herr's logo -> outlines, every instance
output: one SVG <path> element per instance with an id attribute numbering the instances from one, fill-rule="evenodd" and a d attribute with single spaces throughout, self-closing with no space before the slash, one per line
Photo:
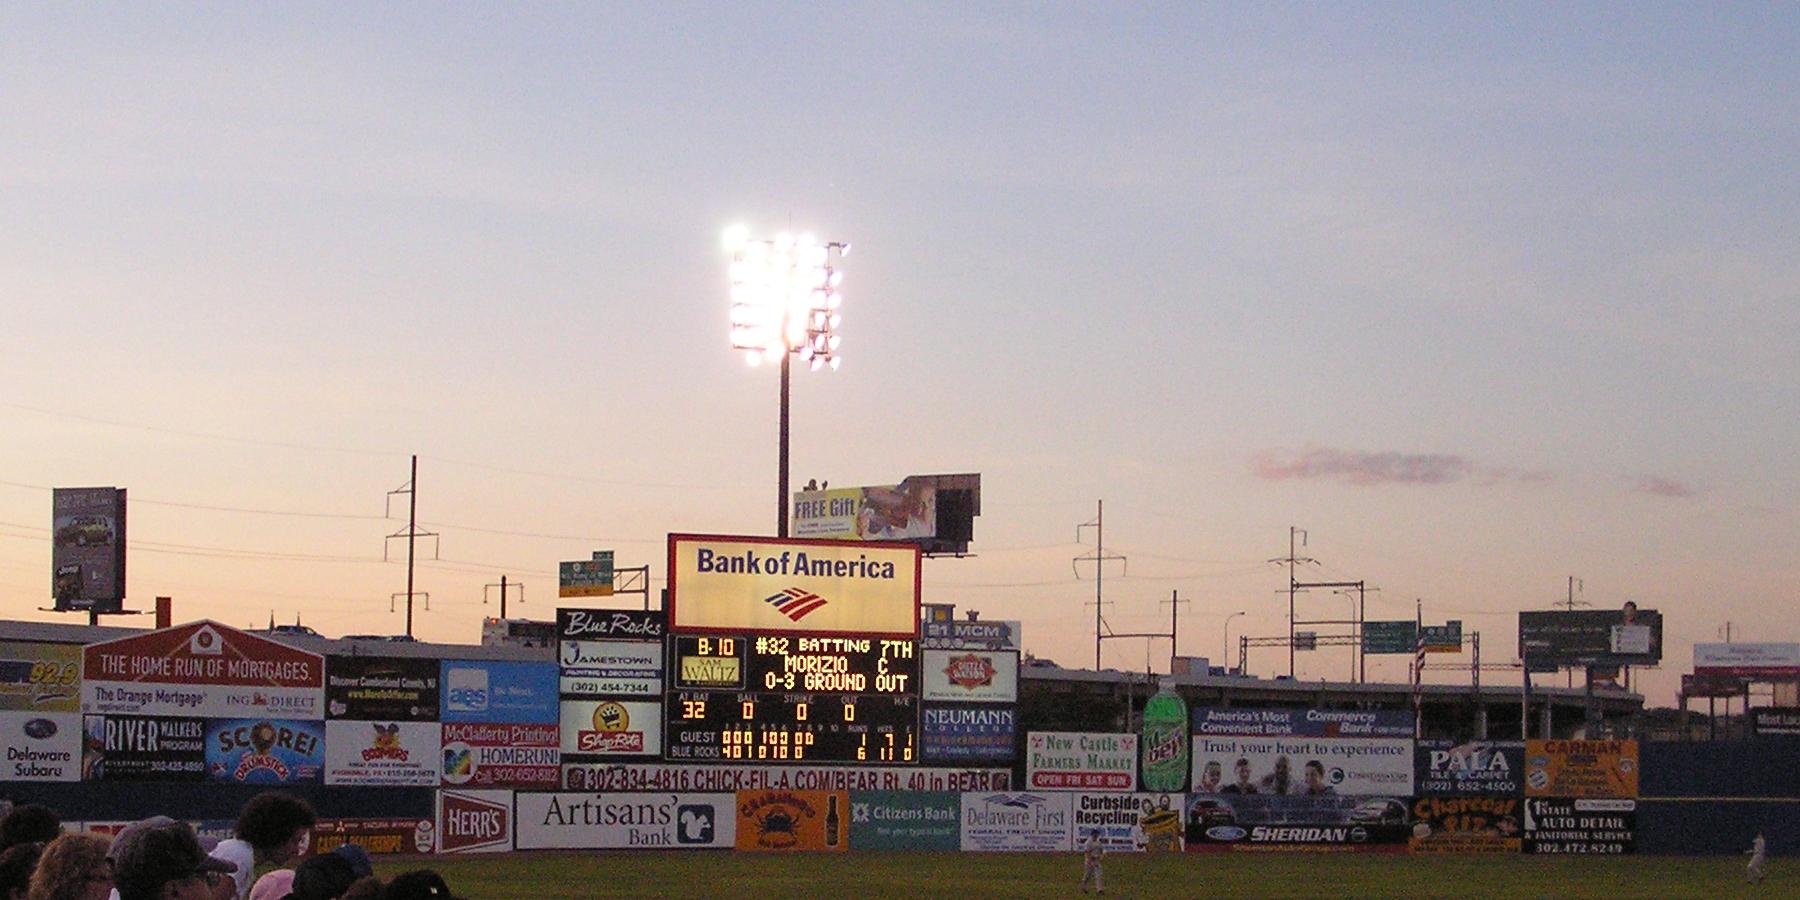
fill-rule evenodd
<path id="1" fill-rule="evenodd" d="M 808 614 L 826 605 L 828 601 L 823 597 L 800 588 L 791 587 L 779 593 L 766 598 L 765 601 L 773 606 L 780 612 L 794 622 L 798 622 Z"/>

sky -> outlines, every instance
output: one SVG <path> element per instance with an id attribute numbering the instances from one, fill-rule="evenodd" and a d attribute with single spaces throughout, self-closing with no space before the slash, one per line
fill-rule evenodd
<path id="1" fill-rule="evenodd" d="M 980 472 L 983 498 L 970 557 L 925 562 L 923 598 L 1023 623 L 1026 649 L 1071 666 L 1093 663 L 1094 554 L 1111 556 L 1100 588 L 1112 631 L 1162 630 L 1180 597 L 1179 653 L 1217 658 L 1238 635 L 1285 635 L 1290 528 L 1305 530 L 1303 580 L 1365 580 L 1369 618 L 1461 619 L 1492 662 L 1516 657 L 1516 613 L 1565 600 L 1663 611 L 1666 664 L 1636 677 L 1652 705 L 1670 705 L 1696 640 L 1800 641 L 1800 584 L 1800 227 L 1800 11 L 1782 4 L 828 4 L 10 5 L 0 15 L 0 616 L 78 622 L 49 612 L 51 486 L 121 485 L 130 491 L 129 607 L 173 595 L 177 620 L 301 621 L 329 635 L 402 629 L 404 502 L 385 508 L 417 453 L 419 520 L 440 538 L 422 545 L 415 630 L 422 639 L 475 643 L 502 574 L 526 587 L 512 615 L 553 616 L 557 562 L 606 548 L 661 581 L 668 532 L 774 533 L 778 378 L 729 350 L 724 227 L 804 231 L 846 242 L 842 370 L 794 376 L 791 457 L 795 484 L 890 485 L 913 473 Z M 1168 641 L 1107 641 L 1105 667 L 1166 669 Z M 1298 653 L 1302 678 L 1348 675 L 1344 650 Z M 1299 619 L 1343 618 L 1348 600 L 1323 590 L 1301 596 Z M 1370 677 L 1405 679 L 1405 657 L 1374 657 Z M 1285 651 L 1258 650 L 1252 673 L 1285 673 Z"/>

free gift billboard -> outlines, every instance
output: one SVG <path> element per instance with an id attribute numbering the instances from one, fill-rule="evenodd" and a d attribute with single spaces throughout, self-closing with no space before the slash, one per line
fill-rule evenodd
<path id="1" fill-rule="evenodd" d="M 185 716 L 216 718 L 265 717 L 303 720 L 324 718 L 324 657 L 211 621 L 202 621 L 85 646 L 83 653 L 82 708 L 85 713 Z"/>
<path id="2" fill-rule="evenodd" d="M 864 542 L 673 534 L 669 536 L 669 584 L 667 606 L 672 631 L 776 632 L 913 639 L 918 629 L 921 552 L 917 545 Z"/>

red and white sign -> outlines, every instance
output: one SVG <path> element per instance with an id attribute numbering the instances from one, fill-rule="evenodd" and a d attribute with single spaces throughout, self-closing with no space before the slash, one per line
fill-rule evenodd
<path id="1" fill-rule="evenodd" d="M 441 736 L 440 724 L 433 722 L 374 722 L 347 720 L 332 720 L 325 723 L 325 783 L 337 785 L 434 786 L 440 784 Z"/>
<path id="2" fill-rule="evenodd" d="M 464 723 L 443 723 L 442 728 L 442 775 L 445 784 L 459 786 L 555 789 L 560 783 L 559 727 L 555 725 Z"/>
<path id="3" fill-rule="evenodd" d="M 923 700 L 933 701 L 1013 703 L 1017 701 L 1017 688 L 1019 656 L 1018 652 L 978 650 L 929 650 L 922 650 L 921 671 Z"/>
<path id="4" fill-rule="evenodd" d="M 1694 672 L 1698 675 L 1718 675 L 1756 678 L 1787 679 L 1800 677 L 1800 643 L 1699 643 L 1694 645 Z"/>
<path id="5" fill-rule="evenodd" d="M 561 704 L 561 750 L 565 754 L 656 756 L 662 753 L 662 709 L 659 703 L 625 700 L 582 700 L 564 699 Z"/>
<path id="6" fill-rule="evenodd" d="M 1132 791 L 1136 789 L 1139 735 L 1134 734 L 1096 733 L 1030 732 L 1027 741 L 1027 790 Z"/>
<path id="7" fill-rule="evenodd" d="M 513 796 L 511 791 L 466 791 L 440 790 L 437 794 L 437 853 L 510 852 L 513 848 Z"/>
<path id="8" fill-rule="evenodd" d="M 196 716 L 214 718 L 274 717 L 303 720 L 324 718 L 324 657 L 211 621 L 202 621 L 89 645 L 83 649 L 82 709 L 84 713 Z"/>

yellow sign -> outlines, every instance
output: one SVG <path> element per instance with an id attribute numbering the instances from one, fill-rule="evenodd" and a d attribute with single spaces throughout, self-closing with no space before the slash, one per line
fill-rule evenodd
<path id="1" fill-rule="evenodd" d="M 921 555 L 917 545 L 862 542 L 671 534 L 669 541 L 669 612 L 671 629 L 893 636 L 909 639 L 917 635 Z"/>
<path id="2" fill-rule="evenodd" d="M 1530 740 L 1526 747 L 1526 797 L 1587 798 L 1636 798 L 1638 794 L 1638 743 L 1630 740 Z"/>
<path id="3" fill-rule="evenodd" d="M 736 849 L 741 850 L 784 851 L 842 851 L 847 850 L 851 815 L 847 792 L 831 792 L 764 790 L 737 792 Z"/>
<path id="4" fill-rule="evenodd" d="M 0 641 L 0 710 L 80 712 L 82 655 L 81 645 Z"/>

